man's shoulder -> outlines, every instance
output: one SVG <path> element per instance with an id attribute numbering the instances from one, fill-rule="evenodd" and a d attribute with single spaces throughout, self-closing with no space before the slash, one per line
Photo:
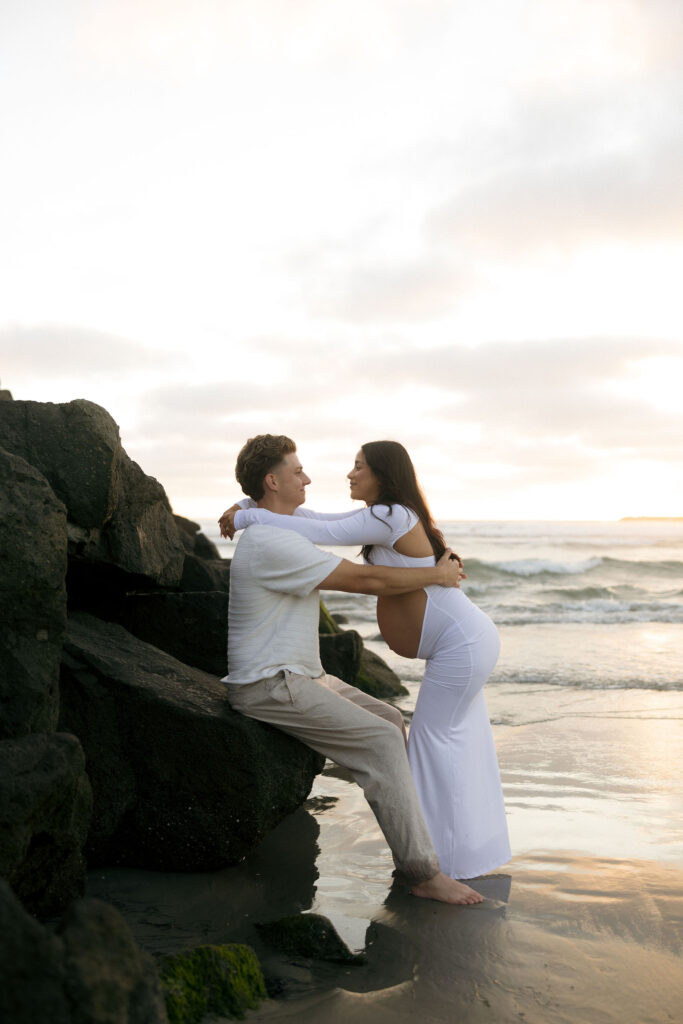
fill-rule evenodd
<path id="1" fill-rule="evenodd" d="M 253 524 L 245 529 L 242 533 L 238 545 L 244 543 L 245 547 L 284 546 L 291 548 L 310 548 L 314 546 L 310 540 L 293 531 L 270 525 L 260 524 Z"/>
<path id="2" fill-rule="evenodd" d="M 252 524 L 241 533 L 233 556 L 235 567 L 246 572 L 251 576 L 259 576 L 277 567 L 281 569 L 287 567 L 294 568 L 310 561 L 313 555 L 324 555 L 309 540 L 292 531 L 268 525 Z"/>

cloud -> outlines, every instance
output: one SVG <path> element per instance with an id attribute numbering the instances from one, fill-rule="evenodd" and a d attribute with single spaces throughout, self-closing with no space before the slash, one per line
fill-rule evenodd
<path id="1" fill-rule="evenodd" d="M 428 217 L 427 232 L 436 241 L 466 245 L 469 249 L 496 259 L 518 253 L 575 249 L 579 247 L 603 242 L 683 241 L 683 194 L 680 184 L 683 174 L 683 136 L 644 152 L 635 152 L 630 148 L 618 153 L 507 169 L 481 183 L 463 187 L 449 200 L 433 211 Z"/>
<path id="2" fill-rule="evenodd" d="M 604 478 L 617 467 L 639 460 L 679 461 L 683 414 L 657 406 L 657 392 L 638 385 L 639 373 L 654 360 L 669 359 L 672 378 L 683 356 L 683 342 L 629 338 L 563 339 L 417 348 L 387 337 L 376 352 L 358 345 L 328 347 L 309 342 L 296 360 L 285 360 L 282 376 L 247 383 L 230 381 L 154 389 L 141 400 L 139 422 L 123 439 L 131 455 L 175 494 L 212 494 L 217 502 L 234 497 L 233 461 L 246 438 L 260 432 L 286 433 L 296 439 L 303 463 L 313 479 L 311 505 L 334 494 L 341 507 L 349 507 L 345 478 L 357 446 L 372 437 L 389 437 L 404 442 L 434 494 L 443 486 L 444 458 L 454 470 L 457 494 L 507 494 L 509 487 L 548 487 Z M 278 351 L 278 340 L 272 336 L 258 342 L 269 356 Z"/>
<path id="3" fill-rule="evenodd" d="M 34 325 L 9 324 L 0 328 L 0 354 L 3 378 L 11 385 L 12 375 L 29 375 L 34 379 L 70 377 L 87 378 L 105 372 L 109 374 L 124 375 L 137 370 L 163 366 L 171 366 L 179 360 L 177 356 L 148 348 L 136 341 L 108 332 L 86 327 L 53 323 L 45 323 Z"/>
<path id="4" fill-rule="evenodd" d="M 350 322 L 402 323 L 437 318 L 450 311 L 467 291 L 471 277 L 459 268 L 449 266 L 446 261 L 430 254 L 421 260 L 406 260 L 366 262 L 354 261 L 339 274 L 325 276 L 309 300 L 312 315 L 337 318 Z"/>
<path id="5" fill-rule="evenodd" d="M 480 426 L 479 437 L 458 442 L 460 452 L 482 453 L 489 441 L 493 447 L 492 457 L 510 450 L 513 438 L 519 438 L 518 457 L 528 460 L 545 440 L 571 442 L 590 451 L 611 451 L 620 456 L 638 452 L 649 458 L 668 459 L 680 457 L 680 438 L 683 434 L 683 413 L 658 407 L 658 393 L 636 387 L 640 372 L 650 359 L 673 359 L 670 372 L 683 375 L 683 343 L 674 341 L 611 338 L 607 339 L 574 339 L 495 343 L 471 347 L 427 348 L 403 358 L 369 357 L 366 368 L 368 375 L 382 381 L 385 388 L 405 387 L 408 371 L 412 389 L 432 388 L 432 420 L 435 426 L 453 421 Z"/>

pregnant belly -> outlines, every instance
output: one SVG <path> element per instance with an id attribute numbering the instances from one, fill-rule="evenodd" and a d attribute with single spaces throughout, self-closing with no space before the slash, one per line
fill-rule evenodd
<path id="1" fill-rule="evenodd" d="M 403 657 L 416 658 L 419 647 L 427 599 L 424 589 L 401 595 L 379 597 L 377 605 L 377 617 L 380 630 L 385 641 L 394 652 Z"/>

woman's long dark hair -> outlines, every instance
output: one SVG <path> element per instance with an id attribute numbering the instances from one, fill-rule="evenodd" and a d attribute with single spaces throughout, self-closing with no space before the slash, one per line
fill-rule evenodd
<path id="1" fill-rule="evenodd" d="M 443 536 L 435 524 L 425 499 L 420 488 L 412 462 L 406 450 L 400 443 L 392 441 L 375 441 L 361 445 L 366 462 L 378 481 L 379 489 L 378 495 L 373 505 L 383 504 L 390 506 L 397 504 L 404 505 L 415 512 L 423 526 L 437 560 L 442 556 L 446 548 Z M 363 558 L 369 561 L 373 545 L 365 545 L 362 549 Z"/>

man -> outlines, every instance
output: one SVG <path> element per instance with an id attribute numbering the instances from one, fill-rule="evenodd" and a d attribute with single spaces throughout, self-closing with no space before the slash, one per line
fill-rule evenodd
<path id="1" fill-rule="evenodd" d="M 294 532 L 255 524 L 241 534 L 231 565 L 227 687 L 230 704 L 237 712 L 274 725 L 351 771 L 364 793 L 390 846 L 398 870 L 406 878 L 414 895 L 450 903 L 466 904 L 480 902 L 483 898 L 469 887 L 442 874 L 420 807 L 407 760 L 400 711 L 325 673 L 320 663 L 318 633 L 319 589 L 370 594 L 402 594 L 432 584 L 458 586 L 462 568 L 449 549 L 434 567 L 404 569 L 356 564 L 321 550 Z M 235 474 L 244 491 L 262 507 L 289 516 L 305 501 L 305 489 L 309 482 L 290 438 L 265 434 L 248 440 L 239 454 Z M 230 509 L 220 520 L 223 536 L 230 534 Z"/>

